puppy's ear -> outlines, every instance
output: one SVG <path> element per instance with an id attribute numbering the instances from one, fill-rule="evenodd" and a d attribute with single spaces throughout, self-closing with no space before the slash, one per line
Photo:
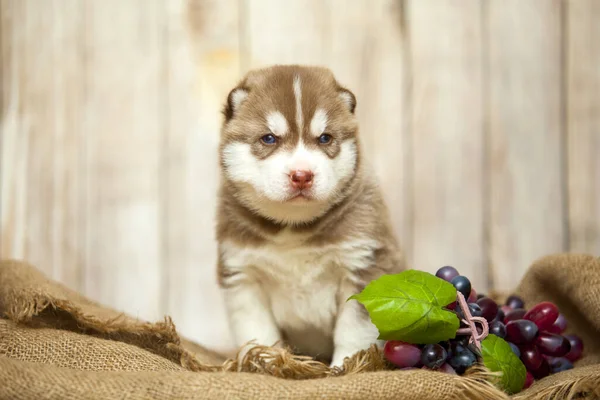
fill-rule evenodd
<path id="1" fill-rule="evenodd" d="M 235 115 L 244 101 L 247 99 L 249 91 L 246 87 L 239 86 L 231 90 L 227 98 L 227 101 L 224 107 L 223 112 L 226 122 L 230 121 Z"/>
<path id="2" fill-rule="evenodd" d="M 349 90 L 345 88 L 341 87 L 338 90 L 338 95 L 341 100 L 346 104 L 349 110 L 352 114 L 354 114 L 356 106 L 356 99 L 354 94 Z"/>

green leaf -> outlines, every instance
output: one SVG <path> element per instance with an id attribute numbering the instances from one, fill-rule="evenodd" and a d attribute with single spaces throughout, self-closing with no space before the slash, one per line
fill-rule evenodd
<path id="1" fill-rule="evenodd" d="M 456 300 L 456 290 L 453 285 L 429 273 L 416 270 L 407 270 L 398 274 L 384 275 L 369 283 L 361 293 L 351 296 L 348 300 L 355 299 L 364 305 L 369 313 L 372 322 L 379 330 L 379 339 L 386 340 L 398 340 L 416 344 L 424 344 L 435 343 L 454 338 L 460 323 L 458 317 L 452 312 L 442 309 Z"/>
<path id="2" fill-rule="evenodd" d="M 516 356 L 507 342 L 501 338 L 490 333 L 482 342 L 482 356 L 484 365 L 491 371 L 501 371 L 502 375 L 499 382 L 500 387 L 509 394 L 513 394 L 519 392 L 523 387 L 526 377 L 526 368 L 520 359 Z"/>

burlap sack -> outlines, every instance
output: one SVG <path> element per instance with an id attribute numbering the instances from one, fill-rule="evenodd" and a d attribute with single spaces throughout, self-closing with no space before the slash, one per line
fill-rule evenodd
<path id="1" fill-rule="evenodd" d="M 391 371 L 379 351 L 373 348 L 347 360 L 343 370 L 329 368 L 324 364 L 291 354 L 285 350 L 257 347 L 242 358 L 226 360 L 219 355 L 180 337 L 170 319 L 157 323 L 140 321 L 95 303 L 55 282 L 48 280 L 32 266 L 14 261 L 0 262 L 0 326 L 0 399 L 225 399 L 229 398 L 288 399 L 451 399 L 509 399 L 486 380 L 487 372 L 477 370 L 465 378 L 423 370 Z M 600 398 L 600 259 L 585 255 L 556 255 L 540 259 L 532 266 L 516 290 L 529 305 L 542 300 L 552 300 L 567 314 L 570 331 L 577 332 L 585 340 L 585 357 L 577 363 L 575 369 L 545 378 L 513 399 Z"/>

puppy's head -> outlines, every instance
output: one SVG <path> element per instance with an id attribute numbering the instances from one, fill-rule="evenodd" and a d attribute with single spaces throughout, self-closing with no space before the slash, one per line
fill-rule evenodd
<path id="1" fill-rule="evenodd" d="M 284 223 L 301 223 L 311 221 L 324 213 L 343 196 L 343 189 L 355 176 L 358 163 L 357 122 L 354 114 L 356 103 L 354 95 L 339 84 L 328 69 L 316 67 L 286 66 L 276 66 L 252 71 L 229 94 L 224 110 L 225 117 L 221 139 L 220 156 L 226 184 L 233 186 L 235 195 L 249 208 L 268 218 Z"/>

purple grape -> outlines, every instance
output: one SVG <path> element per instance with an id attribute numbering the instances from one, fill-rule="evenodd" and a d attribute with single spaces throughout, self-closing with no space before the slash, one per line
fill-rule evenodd
<path id="1" fill-rule="evenodd" d="M 476 357 L 469 349 L 464 349 L 464 350 L 456 354 L 449 360 L 449 364 L 455 369 L 458 374 L 462 374 L 462 373 L 476 362 Z"/>
<path id="2" fill-rule="evenodd" d="M 538 333 L 538 327 L 531 321 L 521 319 L 517 320 L 511 321 L 506 324 L 506 340 L 513 343 L 518 344 L 524 344 L 531 343 L 537 337 Z"/>
<path id="3" fill-rule="evenodd" d="M 514 343 L 508 342 L 507 342 L 511 348 L 511 349 L 516 356 L 520 358 L 521 356 L 521 352 L 518 346 L 517 347 Z"/>
<path id="4" fill-rule="evenodd" d="M 515 309 L 511 310 L 505 314 L 504 323 L 506 324 L 511 321 L 516 320 L 523 319 L 524 315 L 526 314 L 526 310 L 524 309 Z"/>
<path id="5" fill-rule="evenodd" d="M 421 356 L 421 350 L 415 345 L 399 341 L 386 341 L 384 348 L 384 355 L 390 362 L 401 368 L 414 367 L 419 363 Z"/>
<path id="6" fill-rule="evenodd" d="M 489 324 L 489 332 L 501 338 L 505 338 L 506 334 L 506 328 L 504 324 L 502 322 L 498 321 L 494 321 Z"/>
<path id="7" fill-rule="evenodd" d="M 506 305 L 514 309 L 520 308 L 524 308 L 524 301 L 519 297 L 515 295 L 512 295 L 507 298 L 505 305 Z"/>
<path id="8" fill-rule="evenodd" d="M 574 362 L 580 359 L 582 355 L 584 347 L 583 346 L 583 342 L 579 336 L 572 334 L 568 335 L 565 335 L 565 337 L 570 343 L 571 349 L 568 354 L 565 355 L 565 358 L 572 362 Z"/>
<path id="9" fill-rule="evenodd" d="M 445 349 L 441 345 L 437 344 L 426 344 L 422 351 L 420 360 L 422 364 L 427 367 L 433 369 L 437 369 L 443 365 L 447 358 L 447 353 Z"/>
<path id="10" fill-rule="evenodd" d="M 544 359 L 541 353 L 540 353 L 535 345 L 526 345 L 521 347 L 521 359 L 527 370 L 533 371 L 538 369 L 541 365 Z"/>
<path id="11" fill-rule="evenodd" d="M 482 311 L 479 305 L 475 303 L 468 303 L 469 312 L 470 312 L 473 317 L 481 317 L 482 315 Z M 466 318 L 465 317 L 461 307 L 456 308 L 456 312 L 458 316 L 461 320 Z"/>
<path id="12" fill-rule="evenodd" d="M 545 301 L 538 304 L 533 307 L 525 314 L 523 318 L 531 321 L 535 323 L 538 327 L 540 331 L 545 331 L 551 327 L 554 323 L 558 317 L 559 313 L 558 308 L 553 303 Z"/>
<path id="13" fill-rule="evenodd" d="M 551 327 L 547 329 L 547 333 L 548 332 L 556 334 L 562 334 L 566 329 L 568 324 L 565 316 L 561 313 L 560 312 L 557 318 Z"/>
<path id="14" fill-rule="evenodd" d="M 461 275 L 458 275 L 451 280 L 451 282 L 458 292 L 462 293 L 466 300 L 468 298 L 470 294 L 472 289 L 470 280 L 466 277 Z"/>
<path id="15" fill-rule="evenodd" d="M 482 316 L 489 322 L 496 318 L 499 309 L 497 303 L 487 297 L 485 297 L 478 300 L 477 299 L 477 303 L 480 307 L 482 312 Z"/>
<path id="16" fill-rule="evenodd" d="M 557 357 L 562 357 L 568 354 L 571 349 L 570 343 L 568 339 L 562 336 L 550 333 L 541 332 L 537 338 L 535 342 L 540 352 L 546 355 Z"/>
<path id="17" fill-rule="evenodd" d="M 571 369 L 574 367 L 572 363 L 570 361 L 563 357 L 556 357 L 549 360 L 549 362 L 552 373 L 556 373 Z"/>
<path id="18" fill-rule="evenodd" d="M 459 273 L 454 267 L 450 266 L 445 266 L 443 267 L 439 268 L 435 275 L 437 277 L 449 282 L 454 278 L 459 275 Z"/>

